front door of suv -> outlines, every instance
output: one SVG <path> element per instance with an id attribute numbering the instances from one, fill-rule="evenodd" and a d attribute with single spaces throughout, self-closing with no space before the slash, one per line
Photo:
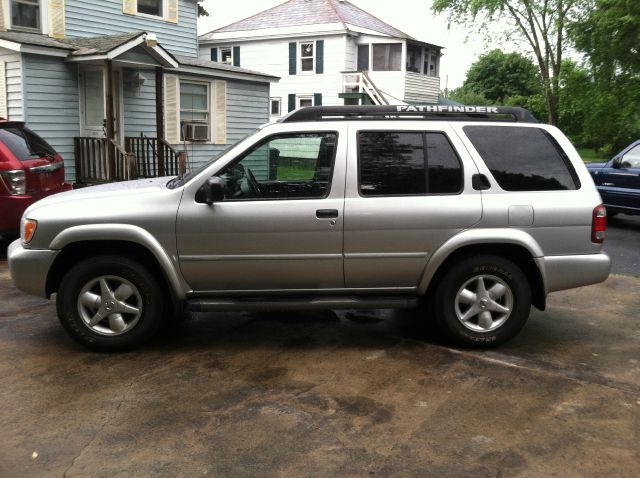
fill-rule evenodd
<path id="1" fill-rule="evenodd" d="M 348 288 L 412 290 L 418 286 L 429 257 L 441 245 L 457 233 L 479 221 L 482 214 L 481 193 L 471 188 L 471 177 L 478 171 L 472 162 L 460 156 L 456 151 L 467 151 L 445 123 L 416 124 L 399 122 L 363 123 L 361 127 L 350 131 L 350 141 L 358 147 L 349 149 L 347 188 L 345 203 L 345 281 Z"/>
<path id="2" fill-rule="evenodd" d="M 344 287 L 342 248 L 343 238 L 344 180 L 346 156 L 346 135 L 336 128 L 330 131 L 275 134 L 260 141 L 216 174 L 225 182 L 225 200 L 210 205 L 204 204 L 197 194 L 185 193 L 178 213 L 177 226 L 177 243 L 181 270 L 185 279 L 197 293 L 249 293 L 257 291 L 275 293 L 287 290 L 314 291 L 325 289 L 340 289 Z"/>

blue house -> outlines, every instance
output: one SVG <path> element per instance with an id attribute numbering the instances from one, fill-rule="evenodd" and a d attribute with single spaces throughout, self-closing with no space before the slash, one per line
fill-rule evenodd
<path id="1" fill-rule="evenodd" d="M 197 0 L 0 0 L 0 117 L 26 122 L 64 157 L 68 179 L 81 185 L 140 177 L 175 174 L 186 167 L 197 165 L 269 120 L 269 85 L 276 77 L 225 64 L 198 59 L 197 18 Z"/>

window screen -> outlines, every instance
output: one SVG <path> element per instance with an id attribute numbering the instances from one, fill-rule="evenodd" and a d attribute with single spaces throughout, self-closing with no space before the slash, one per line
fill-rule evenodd
<path id="1" fill-rule="evenodd" d="M 527 191 L 572 190 L 580 187 L 577 175 L 565 153 L 550 134 L 539 128 L 528 128 L 504 126 L 465 126 L 464 131 L 484 161 L 501 188 L 507 191 Z"/>
<path id="2" fill-rule="evenodd" d="M 444 134 L 440 133 L 371 131 L 359 133 L 359 158 L 360 190 L 361 196 L 397 196 L 458 193 L 462 187 L 462 169 L 458 157 Z"/>

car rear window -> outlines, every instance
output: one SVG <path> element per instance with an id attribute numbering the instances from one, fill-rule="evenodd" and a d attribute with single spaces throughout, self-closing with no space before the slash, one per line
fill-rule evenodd
<path id="1" fill-rule="evenodd" d="M 464 126 L 464 131 L 502 189 L 509 191 L 530 191 L 573 190 L 581 188 L 579 179 L 568 157 L 553 137 L 546 131 L 540 128 L 531 128 L 504 126 Z"/>
<path id="2" fill-rule="evenodd" d="M 14 155 L 19 161 L 24 161 L 56 154 L 55 150 L 45 141 L 39 136 L 27 128 L 20 126 L 13 125 L 0 128 L 0 140 Z"/>
<path id="3" fill-rule="evenodd" d="M 443 194 L 456 194 L 462 190 L 462 167 L 459 159 L 445 135 L 437 132 L 412 132 L 366 131 L 359 133 L 359 153 L 360 195 L 365 196 L 401 196 Z"/>

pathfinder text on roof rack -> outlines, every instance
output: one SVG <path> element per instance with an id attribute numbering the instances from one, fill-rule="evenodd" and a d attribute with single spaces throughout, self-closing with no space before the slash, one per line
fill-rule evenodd
<path id="1" fill-rule="evenodd" d="M 460 106 L 438 105 L 431 105 L 415 106 L 401 105 L 396 107 L 398 112 L 441 112 L 458 113 L 487 113 L 498 114 L 499 112 L 497 107 L 480 106 Z"/>

